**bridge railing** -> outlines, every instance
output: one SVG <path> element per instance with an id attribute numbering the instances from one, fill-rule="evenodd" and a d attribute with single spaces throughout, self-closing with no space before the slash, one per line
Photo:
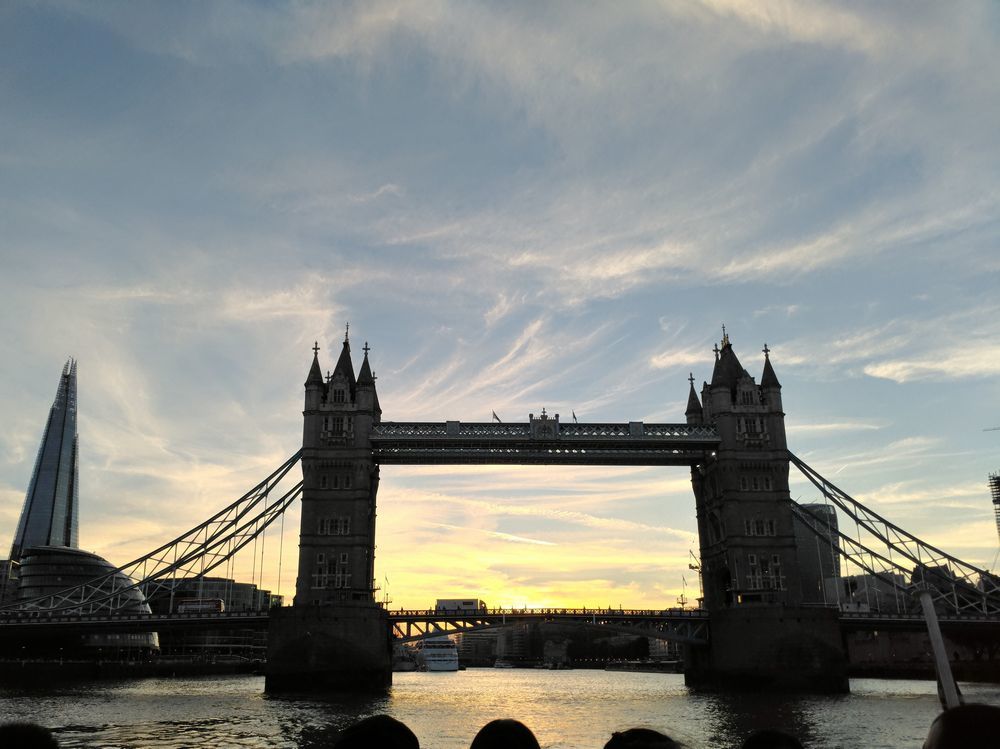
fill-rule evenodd
<path id="1" fill-rule="evenodd" d="M 498 608 L 476 609 L 399 609 L 386 611 L 390 618 L 418 617 L 423 618 L 467 618 L 471 619 L 502 616 L 523 617 L 565 616 L 570 617 L 587 617 L 591 616 L 641 618 L 703 618 L 707 616 L 707 612 L 701 609 L 684 609 L 680 608 L 650 609 L 593 608 Z"/>
<path id="2" fill-rule="evenodd" d="M 609 423 L 580 423 L 558 424 L 551 422 L 553 431 L 546 435 L 546 439 L 574 440 L 655 441 L 699 441 L 718 442 L 718 432 L 714 426 L 664 423 L 645 424 L 641 422 Z M 372 440 L 523 440 L 532 438 L 531 423 L 463 422 L 382 422 L 373 426 L 371 433 Z"/>
<path id="3" fill-rule="evenodd" d="M 387 612 L 393 635 L 398 640 L 404 642 L 445 635 L 475 632 L 526 622 L 560 622 L 599 627 L 620 633 L 691 643 L 707 642 L 709 623 L 707 611 L 699 610 L 673 609 L 649 610 L 645 609 L 581 608 L 522 608 L 496 609 L 484 610 L 397 610 Z"/>

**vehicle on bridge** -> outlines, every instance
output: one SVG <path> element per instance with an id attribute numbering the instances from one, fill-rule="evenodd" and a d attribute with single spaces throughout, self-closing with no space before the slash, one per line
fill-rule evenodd
<path id="1" fill-rule="evenodd" d="M 225 610 L 225 603 L 222 599 L 212 598 L 184 598 L 179 600 L 176 609 L 176 613 L 180 614 L 193 613 L 223 613 Z"/>
<path id="2" fill-rule="evenodd" d="M 435 606 L 435 612 L 454 611 L 476 611 L 483 612 L 487 611 L 487 606 L 484 601 L 476 599 L 437 599 Z"/>

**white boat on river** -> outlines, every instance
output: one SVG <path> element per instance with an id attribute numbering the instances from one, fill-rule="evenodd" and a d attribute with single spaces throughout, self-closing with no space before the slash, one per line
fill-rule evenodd
<path id="1" fill-rule="evenodd" d="M 417 662 L 422 669 L 429 672 L 450 671 L 459 671 L 458 651 L 456 644 L 450 637 L 444 636 L 425 638 L 418 644 L 416 655 Z"/>

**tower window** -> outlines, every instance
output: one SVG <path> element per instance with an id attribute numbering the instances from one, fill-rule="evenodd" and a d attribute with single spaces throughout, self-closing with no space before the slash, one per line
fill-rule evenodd
<path id="1" fill-rule="evenodd" d="M 333 392 L 333 403 L 345 403 L 345 390 L 342 388 L 336 388 Z"/>
<path id="2" fill-rule="evenodd" d="M 320 476 L 320 489 L 328 489 L 328 477 L 325 473 Z"/>

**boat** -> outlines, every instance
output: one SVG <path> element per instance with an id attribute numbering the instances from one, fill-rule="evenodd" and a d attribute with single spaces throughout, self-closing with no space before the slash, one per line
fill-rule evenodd
<path id="1" fill-rule="evenodd" d="M 421 670 L 431 672 L 459 671 L 459 667 L 457 646 L 451 638 L 446 636 L 440 636 L 426 638 L 418 643 L 416 657 Z"/>

